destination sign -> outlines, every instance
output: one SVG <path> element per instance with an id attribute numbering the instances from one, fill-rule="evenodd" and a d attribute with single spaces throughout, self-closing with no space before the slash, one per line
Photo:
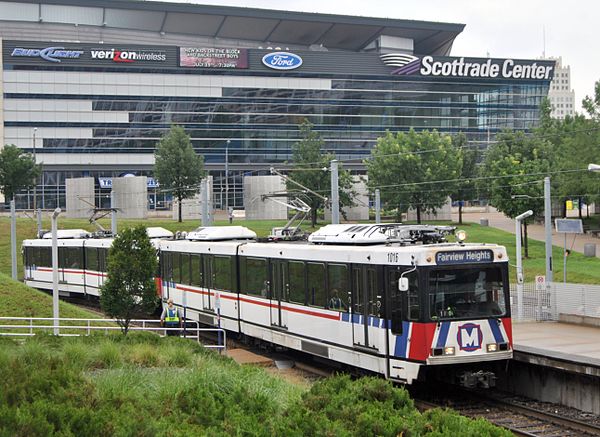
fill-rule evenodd
<path id="1" fill-rule="evenodd" d="M 436 255 L 436 263 L 439 265 L 448 265 L 474 263 L 487 263 L 492 262 L 494 258 L 492 250 L 486 249 L 480 250 L 450 251 L 438 252 Z"/>

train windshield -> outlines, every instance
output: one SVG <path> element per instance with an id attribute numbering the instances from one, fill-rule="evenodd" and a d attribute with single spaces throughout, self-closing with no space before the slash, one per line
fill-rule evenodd
<path id="1" fill-rule="evenodd" d="M 499 317 L 506 315 L 506 304 L 502 270 L 499 266 L 487 267 L 459 268 L 451 269 L 436 269 L 429 271 L 426 280 L 428 287 L 430 315 L 432 320 Z"/>

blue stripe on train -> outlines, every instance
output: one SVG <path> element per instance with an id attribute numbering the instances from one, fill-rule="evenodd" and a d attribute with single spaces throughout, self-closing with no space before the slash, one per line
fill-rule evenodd
<path id="1" fill-rule="evenodd" d="M 406 358 L 407 356 L 408 335 L 409 335 L 410 322 L 404 321 L 402 323 L 402 335 L 397 335 L 394 350 L 394 356 L 402 358 Z"/>
<path id="2" fill-rule="evenodd" d="M 450 322 L 442 322 L 439 333 L 436 346 L 438 348 L 442 348 L 445 346 L 448 336 L 450 326 Z"/>
<path id="3" fill-rule="evenodd" d="M 504 339 L 497 321 L 496 319 L 490 319 L 488 321 L 492 332 L 496 343 L 503 343 Z"/>

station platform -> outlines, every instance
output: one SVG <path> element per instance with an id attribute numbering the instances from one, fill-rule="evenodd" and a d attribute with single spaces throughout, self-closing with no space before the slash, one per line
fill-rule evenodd
<path id="1" fill-rule="evenodd" d="M 575 373 L 581 373 L 586 375 L 600 377 L 600 328 L 580 325 L 556 322 L 532 322 L 528 323 L 513 323 L 513 332 L 514 360 L 558 369 Z"/>

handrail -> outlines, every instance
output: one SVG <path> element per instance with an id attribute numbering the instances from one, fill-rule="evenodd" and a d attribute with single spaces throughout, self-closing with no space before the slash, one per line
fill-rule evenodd
<path id="1" fill-rule="evenodd" d="M 107 333 L 110 331 L 122 330 L 121 326 L 94 326 L 94 323 L 113 323 L 118 325 L 117 319 L 66 318 L 38 317 L 0 317 L 0 322 L 5 321 L 21 322 L 25 321 L 30 323 L 12 324 L 0 324 L 0 336 L 23 336 L 28 337 L 35 336 L 34 330 L 45 330 L 59 328 L 58 336 L 90 336 L 92 331 L 99 331 L 103 330 Z M 202 345 L 206 348 L 213 349 L 219 349 L 221 353 L 226 350 L 226 331 L 222 328 L 201 328 L 199 321 L 189 320 L 185 321 L 186 325 L 185 329 L 177 327 L 173 328 L 160 326 L 161 321 L 152 319 L 133 319 L 129 321 L 135 325 L 130 326 L 127 330 L 134 331 L 145 331 L 163 333 L 170 331 L 177 331 L 181 332 L 185 338 L 196 339 L 200 345 L 200 332 L 213 332 L 218 334 L 218 343 L 215 345 Z M 61 333 L 60 329 L 65 330 L 83 330 L 85 334 Z M 17 333 L 13 332 L 2 332 L 3 330 L 26 329 L 30 332 Z M 53 324 L 36 324 L 33 322 L 54 322 L 55 320 L 59 322 L 57 326 Z M 60 322 L 85 322 L 73 325 L 61 324 Z M 143 326 L 136 326 L 135 324 L 141 324 Z M 192 327 L 187 326 L 192 323 Z M 159 326 L 151 326 L 155 324 Z"/>

